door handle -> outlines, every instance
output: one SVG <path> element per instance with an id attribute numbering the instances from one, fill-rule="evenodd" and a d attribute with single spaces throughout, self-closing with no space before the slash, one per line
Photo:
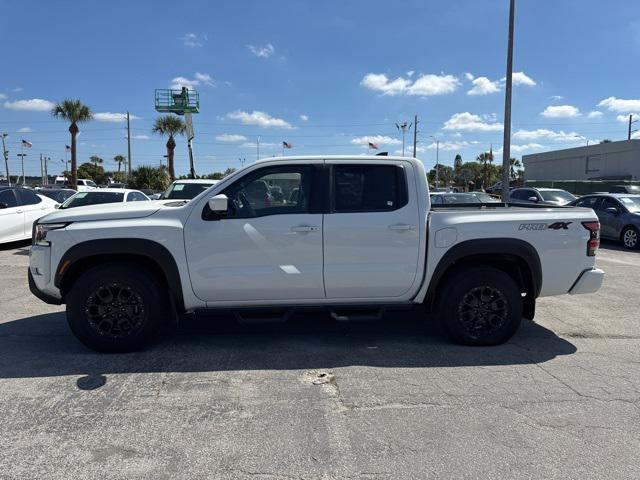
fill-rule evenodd
<path id="1" fill-rule="evenodd" d="M 310 232 L 319 231 L 320 227 L 316 226 L 304 225 L 297 225 L 299 226 L 295 226 L 291 227 L 291 231 L 294 232 L 301 232 L 299 233 L 306 232 Z"/>
<path id="2" fill-rule="evenodd" d="M 19 213 L 24 213 L 24 211 L 22 210 L 17 210 L 16 213 L 21 214 Z"/>
<path id="3" fill-rule="evenodd" d="M 393 224 L 388 226 L 389 231 L 390 230 L 397 231 L 403 231 L 414 230 L 416 226 L 409 224 Z"/>

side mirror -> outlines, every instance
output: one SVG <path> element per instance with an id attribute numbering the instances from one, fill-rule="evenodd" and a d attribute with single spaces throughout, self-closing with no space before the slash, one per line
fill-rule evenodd
<path id="1" fill-rule="evenodd" d="M 10 206 L 6 203 L 2 202 L 0 202 L 0 209 L 4 209 L 9 207 Z"/>
<path id="2" fill-rule="evenodd" d="M 605 212 L 616 215 L 618 214 L 618 209 L 615 207 L 607 207 L 605 210 Z"/>
<path id="3" fill-rule="evenodd" d="M 228 207 L 228 197 L 223 194 L 219 194 L 209 199 L 208 202 L 209 209 L 213 212 L 219 215 L 226 214 Z"/>
<path id="4" fill-rule="evenodd" d="M 537 203 L 539 201 L 537 197 L 533 196 L 532 196 L 528 198 L 528 201 L 532 202 L 536 202 Z"/>

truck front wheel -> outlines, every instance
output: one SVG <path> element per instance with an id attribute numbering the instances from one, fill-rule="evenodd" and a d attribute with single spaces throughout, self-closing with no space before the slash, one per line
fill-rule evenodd
<path id="1" fill-rule="evenodd" d="M 494 268 L 481 266 L 461 270 L 450 277 L 440 291 L 444 293 L 439 303 L 440 307 L 439 311 L 444 329 L 449 337 L 455 342 L 466 345 L 481 346 L 502 344 L 511 338 L 519 328 L 522 317 L 522 298 L 518 286 L 510 276 L 502 271 Z"/>
<path id="2" fill-rule="evenodd" d="M 116 263 L 107 265 L 99 265 L 82 274 L 74 283 L 66 299 L 66 309 L 68 322 L 73 333 L 87 347 L 100 352 L 128 352 L 137 350 L 144 346 L 157 332 L 167 315 L 169 306 L 160 283 L 152 273 L 143 268 L 130 266 L 124 263 Z"/>

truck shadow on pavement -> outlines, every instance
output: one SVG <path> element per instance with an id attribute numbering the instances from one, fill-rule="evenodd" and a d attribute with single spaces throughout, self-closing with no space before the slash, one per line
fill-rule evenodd
<path id="1" fill-rule="evenodd" d="M 349 366 L 366 366 L 384 368 L 416 368 L 515 365 L 542 363 L 559 356 L 576 352 L 575 346 L 534 322 L 524 320 L 521 329 L 509 343 L 495 347 L 465 347 L 451 344 L 440 333 L 432 321 L 426 325 L 415 312 L 391 313 L 382 321 L 343 324 L 334 322 L 325 315 L 317 314 L 295 317 L 287 324 L 240 325 L 228 317 L 205 317 L 188 319 L 170 334 L 165 333 L 143 351 L 129 354 L 98 354 L 84 347 L 70 334 L 63 311 L 29 317 L 0 324 L 0 378 L 53 377 L 67 375 L 83 375 L 77 386 L 82 389 L 100 388 L 106 380 L 105 375 L 120 373 L 207 372 L 239 370 L 266 370 L 325 369 Z"/>

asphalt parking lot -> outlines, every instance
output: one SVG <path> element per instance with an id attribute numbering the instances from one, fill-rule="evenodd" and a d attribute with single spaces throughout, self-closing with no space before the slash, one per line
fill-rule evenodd
<path id="1" fill-rule="evenodd" d="M 466 348 L 448 344 L 432 326 L 425 331 L 416 314 L 396 313 L 379 323 L 338 325 L 321 316 L 298 317 L 291 325 L 237 326 L 225 317 L 191 319 L 173 335 L 165 334 L 147 351 L 123 355 L 100 355 L 87 350 L 70 335 L 62 308 L 43 304 L 29 293 L 26 276 L 28 245 L 13 245 L 0 249 L 0 479 L 102 479 L 247 478 L 258 479 L 541 478 L 640 478 L 640 338 L 639 317 L 640 253 L 624 251 L 606 242 L 598 255 L 598 265 L 607 272 L 604 288 L 596 295 L 540 299 L 535 323 L 527 321 L 509 344 L 491 348 Z"/>

